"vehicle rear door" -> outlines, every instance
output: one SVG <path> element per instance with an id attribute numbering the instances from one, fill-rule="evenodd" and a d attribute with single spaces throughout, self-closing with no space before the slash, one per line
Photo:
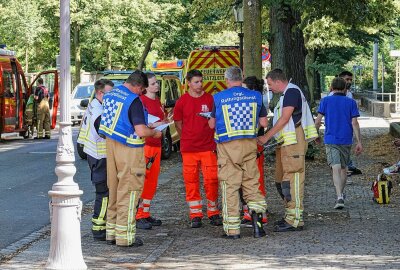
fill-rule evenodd
<path id="1" fill-rule="evenodd" d="M 192 51 L 188 60 L 187 70 L 197 69 L 201 71 L 203 75 L 203 88 L 206 93 L 214 94 L 225 89 L 226 89 L 226 85 L 224 75 L 226 69 L 231 66 L 239 66 L 239 54 L 238 50 L 233 48 L 225 49 L 221 49 L 217 47 L 213 48 Z"/>
<path id="2" fill-rule="evenodd" d="M 225 81 L 224 72 L 225 74 L 226 69 L 232 66 L 240 66 L 239 60 L 240 62 L 239 55 L 239 51 L 234 49 L 222 49 L 220 50 L 216 50 L 213 55 L 213 71 L 209 80 L 213 82 L 212 86 L 212 90 L 211 94 L 214 94 L 223 90 L 227 88 Z"/>
<path id="3" fill-rule="evenodd" d="M 11 61 L 7 60 L 10 64 L 3 63 L 1 70 L 1 78 L 2 92 L 0 92 L 2 103 L 1 101 L 2 128 L 1 132 L 4 133 L 14 132 L 21 122 L 22 119 L 19 119 L 18 109 L 19 103 L 17 97 L 18 92 L 17 85 L 17 72 L 16 65 L 15 61 Z"/>
<path id="4" fill-rule="evenodd" d="M 165 113 L 170 122 L 173 122 L 173 108 L 176 102 L 179 98 L 181 94 L 181 84 L 179 78 L 175 76 L 163 75 L 161 81 L 161 91 L 160 100 L 165 109 Z M 170 136 L 171 134 L 172 143 L 176 143 L 180 139 L 177 131 L 174 124 L 172 123 L 169 128 Z"/>

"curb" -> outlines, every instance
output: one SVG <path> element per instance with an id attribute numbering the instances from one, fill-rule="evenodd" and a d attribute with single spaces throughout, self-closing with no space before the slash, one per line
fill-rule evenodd
<path id="1" fill-rule="evenodd" d="M 3 249 L 0 250 L 0 264 L 1 264 L 11 259 L 16 255 L 20 253 L 28 248 L 33 244 L 45 238 L 50 235 L 51 228 L 50 224 L 46 225 L 46 226 L 39 230 L 34 232 L 18 241 L 11 244 Z"/>
<path id="2" fill-rule="evenodd" d="M 17 255 L 21 253 L 30 247 L 37 242 L 50 236 L 51 232 L 51 223 L 38 230 L 19 240 L 0 250 L 0 266 L 10 260 Z M 174 179 L 175 179 L 175 174 L 181 172 L 181 167 L 177 166 L 176 168 L 160 173 L 159 182 L 158 181 L 159 188 L 163 185 Z M 82 219 L 86 216 L 92 213 L 93 209 L 94 199 L 84 204 L 83 207 L 81 217 L 82 215 Z M 168 241 L 169 245 L 173 242 Z M 81 224 L 81 230 L 82 228 L 82 222 Z"/>
<path id="3" fill-rule="evenodd" d="M 37 242 L 50 236 L 51 232 L 51 223 L 38 230 L 19 240 L 0 250 L 0 265 L 8 261 L 20 253 L 24 251 Z M 84 217 L 89 214 L 91 214 L 93 206 L 94 200 L 86 203 L 83 207 L 81 216 Z M 82 228 L 82 223 L 81 226 Z"/>
<path id="4" fill-rule="evenodd" d="M 390 131 L 389 131 L 391 135 L 397 138 L 399 138 L 400 136 L 400 122 L 393 122 L 391 123 L 390 124 Z"/>

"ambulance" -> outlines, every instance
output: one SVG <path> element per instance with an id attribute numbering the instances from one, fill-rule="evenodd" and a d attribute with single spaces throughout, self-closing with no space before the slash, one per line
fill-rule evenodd
<path id="1" fill-rule="evenodd" d="M 33 129 L 29 128 L 30 126 L 34 125 L 33 119 L 28 119 L 25 112 L 27 107 L 32 105 L 29 98 L 33 93 L 35 89 L 34 85 L 39 77 L 42 77 L 49 91 L 50 97 L 50 102 L 52 114 L 51 117 L 51 128 L 54 129 L 56 122 L 58 102 L 58 75 L 56 70 L 41 72 L 33 79 L 32 83 L 28 85 L 26 78 L 21 65 L 15 55 L 15 51 L 7 50 L 4 45 L 0 47 L 0 134 L 11 133 L 19 133 L 20 136 L 27 138 L 31 135 Z"/>
<path id="2" fill-rule="evenodd" d="M 154 72 L 162 72 L 163 74 L 167 74 L 177 76 L 182 83 L 183 81 L 183 71 L 185 70 L 186 64 L 186 60 L 180 59 L 176 60 L 167 60 L 153 61 L 152 66 L 151 64 L 150 70 Z"/>
<path id="3" fill-rule="evenodd" d="M 240 65 L 239 51 L 239 47 L 235 46 L 203 46 L 194 50 L 190 53 L 185 67 L 184 78 L 186 77 L 186 73 L 192 69 L 196 69 L 202 72 L 203 76 L 203 88 L 207 93 L 214 94 L 219 92 L 227 88 L 225 81 L 224 74 L 227 68 Z M 187 91 L 187 82 L 185 82 L 184 87 L 185 91 Z"/>

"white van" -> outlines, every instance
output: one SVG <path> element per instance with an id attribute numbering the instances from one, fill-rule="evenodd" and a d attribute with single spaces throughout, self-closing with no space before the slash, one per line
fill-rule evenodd
<path id="1" fill-rule="evenodd" d="M 70 109 L 71 117 L 71 121 L 73 125 L 78 124 L 80 123 L 83 117 L 83 115 L 86 109 L 85 107 L 81 107 L 80 104 L 81 100 L 88 99 L 91 97 L 92 92 L 94 89 L 94 83 L 92 82 L 88 82 L 86 83 L 80 83 L 76 86 L 72 92 L 71 97 L 71 105 Z"/>

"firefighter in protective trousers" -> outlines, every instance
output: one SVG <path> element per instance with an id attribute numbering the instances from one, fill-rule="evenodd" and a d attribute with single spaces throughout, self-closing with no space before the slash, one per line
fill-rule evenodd
<path id="1" fill-rule="evenodd" d="M 264 197 L 259 189 L 259 178 L 260 174 L 258 169 L 256 160 L 257 156 L 257 142 L 256 140 L 258 125 L 265 127 L 267 124 L 267 112 L 262 102 L 262 95 L 258 92 L 242 87 L 242 70 L 238 67 L 234 66 L 227 69 L 225 73 L 225 79 L 229 88 L 214 95 L 214 107 L 209 124 L 211 128 L 215 128 L 215 139 L 217 143 L 218 163 L 218 177 L 221 187 L 222 193 L 223 215 L 223 226 L 225 233 L 224 238 L 235 239 L 240 238 L 240 227 L 239 190 L 242 186 L 243 193 L 243 197 L 251 213 L 254 232 L 253 236 L 257 238 L 265 235 L 262 225 L 262 215 L 266 210 L 266 203 Z"/>
<path id="2" fill-rule="evenodd" d="M 106 79 L 102 79 L 95 82 L 95 97 L 89 104 L 84 116 L 78 138 L 78 142 L 84 145 L 83 150 L 87 155 L 88 162 L 91 173 L 91 180 L 94 186 L 95 186 L 96 194 L 92 219 L 92 233 L 95 240 L 106 240 L 106 215 L 108 203 L 107 171 L 106 162 L 106 145 L 105 140 L 98 134 L 100 125 L 101 115 L 103 112 L 102 100 L 104 95 L 112 89 L 114 85 L 112 81 Z"/>
<path id="3" fill-rule="evenodd" d="M 38 77 L 38 86 L 35 91 L 34 98 L 36 102 L 37 112 L 37 137 L 34 137 L 34 139 L 50 139 L 51 132 L 50 129 L 50 116 L 49 97 L 49 93 L 47 88 L 43 84 L 43 79 Z M 43 137 L 43 129 L 45 132 Z"/>
<path id="4" fill-rule="evenodd" d="M 259 144 L 264 144 L 274 136 L 278 142 L 282 142 L 282 146 L 276 149 L 276 186 L 279 193 L 284 201 L 285 209 L 285 215 L 283 219 L 275 223 L 274 231 L 279 232 L 293 231 L 302 230 L 304 225 L 303 216 L 303 204 L 305 169 L 305 155 L 307 150 L 308 142 L 317 138 L 318 136 L 310 109 L 304 96 L 299 87 L 289 82 L 281 69 L 275 69 L 266 74 L 267 82 L 270 90 L 277 94 L 281 94 L 280 99 L 274 111 L 273 127 L 263 136 L 258 137 Z"/>
<path id="5" fill-rule="evenodd" d="M 106 240 L 108 244 L 113 244 L 126 247 L 143 245 L 143 241 L 135 236 L 136 232 L 136 214 L 138 202 L 143 189 L 146 167 L 143 147 L 145 137 L 161 138 L 161 131 L 153 130 L 147 127 L 147 122 L 148 114 L 139 98 L 139 96 L 148 85 L 148 80 L 146 76 L 143 72 L 136 70 L 129 76 L 124 84 L 117 87 L 105 95 L 103 102 L 104 110 L 101 118 L 100 133 L 106 137 L 107 171 L 107 182 L 109 190 L 109 202 L 107 211 L 106 234 Z"/>

